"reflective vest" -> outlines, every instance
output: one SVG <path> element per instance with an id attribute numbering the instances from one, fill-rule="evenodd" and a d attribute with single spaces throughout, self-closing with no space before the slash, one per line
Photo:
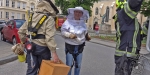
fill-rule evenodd
<path id="1" fill-rule="evenodd" d="M 117 10 L 116 18 L 116 22 L 115 22 L 117 42 L 116 47 L 115 55 L 118 56 L 123 56 L 126 52 L 128 58 L 129 57 L 136 57 L 138 53 L 138 50 L 140 50 L 141 42 L 141 35 L 140 37 L 141 28 L 140 24 L 138 22 L 137 17 L 136 19 L 137 13 L 137 12 L 132 11 L 130 8 L 128 3 L 125 3 L 124 6 L 124 8 L 118 11 Z"/>

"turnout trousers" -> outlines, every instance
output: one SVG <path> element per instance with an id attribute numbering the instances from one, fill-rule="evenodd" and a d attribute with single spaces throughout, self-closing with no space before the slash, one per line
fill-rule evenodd
<path id="1" fill-rule="evenodd" d="M 34 43 L 33 42 L 34 48 L 32 52 L 28 52 L 27 50 L 26 61 L 26 62 L 28 66 L 27 65 L 27 70 L 26 75 L 38 75 L 38 72 L 40 68 L 41 63 L 43 59 L 46 60 L 50 60 L 51 56 L 51 54 L 49 48 L 45 46 L 40 46 Z"/>
<path id="2" fill-rule="evenodd" d="M 135 65 L 136 65 L 136 60 L 138 59 L 128 57 L 118 56 L 113 57 L 115 58 L 115 65 L 116 63 L 115 71 L 115 75 L 131 75 L 132 70 Z M 126 61 L 123 61 L 124 60 Z"/>

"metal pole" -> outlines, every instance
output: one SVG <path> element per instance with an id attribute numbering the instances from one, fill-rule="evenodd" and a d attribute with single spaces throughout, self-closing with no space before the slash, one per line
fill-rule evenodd
<path id="1" fill-rule="evenodd" d="M 148 17 L 149 23 L 147 36 L 146 46 L 146 48 L 150 53 L 150 16 Z"/>

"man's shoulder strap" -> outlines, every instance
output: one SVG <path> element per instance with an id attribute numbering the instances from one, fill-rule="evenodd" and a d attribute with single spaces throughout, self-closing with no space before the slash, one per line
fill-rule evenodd
<path id="1" fill-rule="evenodd" d="M 38 30 L 43 24 L 48 17 L 47 15 L 43 15 L 36 25 L 33 29 L 33 32 L 38 31 Z"/>
<path id="2" fill-rule="evenodd" d="M 37 32 L 40 27 L 42 26 L 44 22 L 48 17 L 47 15 L 43 15 L 40 20 L 39 20 L 35 26 L 35 27 L 30 26 L 32 25 L 32 18 L 33 14 L 32 14 L 29 19 L 29 21 L 28 30 L 32 32 Z"/>
<path id="3" fill-rule="evenodd" d="M 37 35 L 37 32 L 41 26 L 42 26 L 44 22 L 48 17 L 47 15 L 43 15 L 40 20 L 39 20 L 35 26 L 36 27 L 31 27 L 31 25 L 29 25 L 28 29 L 31 33 L 32 32 L 31 34 L 33 38 L 34 37 Z M 32 24 L 32 20 L 31 18 L 31 21 L 29 21 L 30 24 Z M 30 23 L 30 22 L 31 22 L 31 23 Z"/>
<path id="4" fill-rule="evenodd" d="M 28 31 L 31 31 L 32 27 L 31 29 L 32 22 L 32 18 L 34 13 L 30 13 L 28 21 Z"/>

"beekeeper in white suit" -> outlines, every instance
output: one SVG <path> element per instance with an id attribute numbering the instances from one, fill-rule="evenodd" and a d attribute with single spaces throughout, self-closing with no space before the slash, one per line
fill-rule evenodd
<path id="1" fill-rule="evenodd" d="M 63 24 L 61 29 L 61 33 L 65 40 L 65 44 L 66 60 L 66 64 L 71 67 L 70 71 L 68 75 L 71 75 L 71 71 L 73 66 L 75 65 L 75 68 L 74 75 L 79 75 L 80 73 L 81 64 L 83 51 L 85 45 L 85 41 L 88 40 L 90 40 L 90 38 L 88 34 L 87 33 L 87 27 L 85 23 L 85 21 L 89 18 L 89 14 L 87 10 L 85 10 L 81 7 L 77 7 L 73 8 L 69 8 L 68 10 L 68 14 L 67 19 Z"/>

